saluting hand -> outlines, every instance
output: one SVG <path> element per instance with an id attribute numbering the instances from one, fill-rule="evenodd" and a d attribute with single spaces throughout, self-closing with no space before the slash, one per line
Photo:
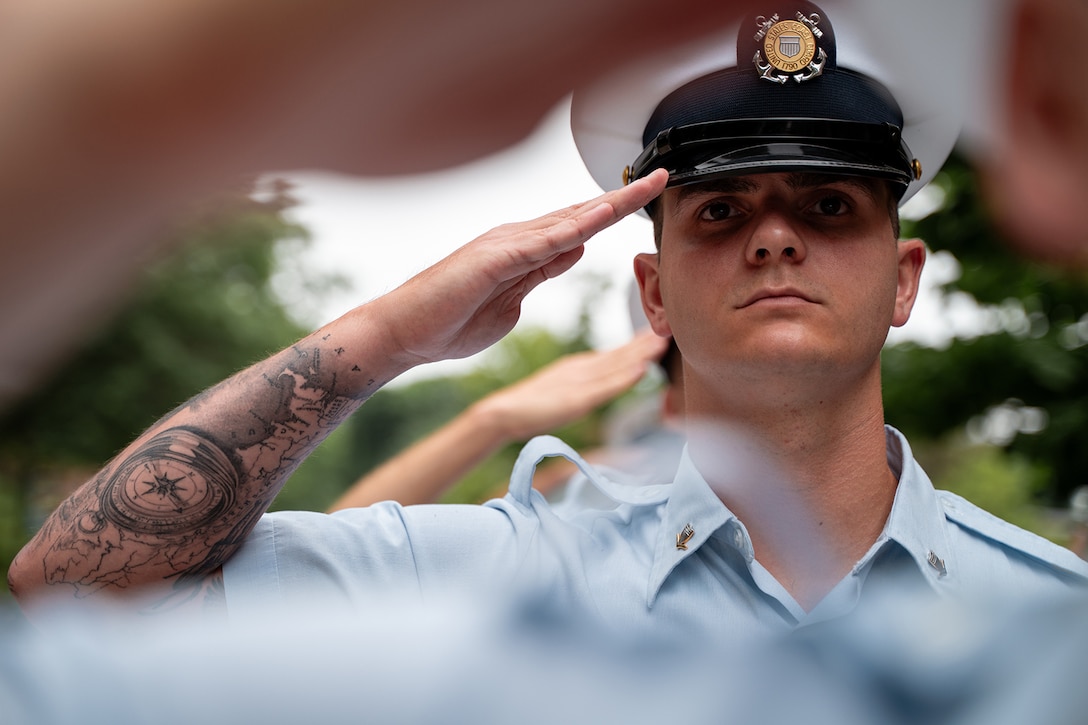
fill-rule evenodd
<path id="1" fill-rule="evenodd" d="M 583 244 L 595 234 L 641 208 L 664 190 L 668 172 L 659 170 L 621 189 L 527 222 L 503 225 L 481 236 L 370 305 L 373 321 L 385 327 L 386 339 L 393 343 L 387 354 L 407 368 L 422 363 L 468 356 L 484 349 L 509 333 L 519 318 L 521 302 L 530 291 L 546 279 L 556 277 L 571 268 L 583 254 Z"/>

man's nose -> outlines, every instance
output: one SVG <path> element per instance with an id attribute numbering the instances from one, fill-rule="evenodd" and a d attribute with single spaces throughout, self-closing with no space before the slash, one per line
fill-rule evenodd
<path id="1" fill-rule="evenodd" d="M 778 211 L 768 211 L 760 214 L 757 218 L 746 248 L 746 258 L 749 263 L 756 266 L 782 262 L 800 263 L 806 256 L 806 246 L 793 221 L 789 216 Z"/>

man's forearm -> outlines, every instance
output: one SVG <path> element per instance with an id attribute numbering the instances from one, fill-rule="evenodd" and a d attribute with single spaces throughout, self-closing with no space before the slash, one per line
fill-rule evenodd
<path id="1" fill-rule="evenodd" d="M 13 591 L 22 598 L 39 593 L 71 595 L 78 598 L 152 584 L 171 585 L 177 595 L 215 570 L 235 552 L 297 465 L 341 422 L 394 373 L 388 360 L 370 355 L 354 321 L 333 323 L 280 353 L 241 372 L 192 399 L 159 421 L 60 506 L 12 564 L 9 577 Z"/>

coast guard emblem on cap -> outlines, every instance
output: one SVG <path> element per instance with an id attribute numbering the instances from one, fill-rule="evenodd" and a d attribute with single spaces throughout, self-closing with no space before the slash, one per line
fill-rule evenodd
<path id="1" fill-rule="evenodd" d="M 756 51 L 753 62 L 762 79 L 785 85 L 791 78 L 798 83 L 812 79 L 822 74 L 828 55 L 816 43 L 824 34 L 817 26 L 820 20 L 819 14 L 813 13 L 807 16 L 797 11 L 796 20 L 781 20 L 776 13 L 769 18 L 758 16 L 756 22 L 758 29 L 754 39 L 762 42 L 762 48 Z"/>

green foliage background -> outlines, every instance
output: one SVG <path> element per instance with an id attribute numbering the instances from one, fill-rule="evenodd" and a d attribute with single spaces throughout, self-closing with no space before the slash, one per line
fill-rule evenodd
<path id="1" fill-rule="evenodd" d="M 945 192 L 944 208 L 920 221 L 904 223 L 904 234 L 924 238 L 933 251 L 949 251 L 959 262 L 962 274 L 941 289 L 946 298 L 965 293 L 988 309 L 989 326 L 979 336 L 955 340 L 942 350 L 907 343 L 887 347 L 882 358 L 886 419 L 908 435 L 938 486 L 952 489 L 1010 519 L 1061 541 L 1065 537 L 1061 526 L 1045 518 L 1037 507 L 1064 508 L 1073 490 L 1085 482 L 1083 471 L 1088 470 L 1088 375 L 1088 275 L 1030 262 L 1015 252 L 990 223 L 973 170 L 960 157 L 953 157 L 933 182 Z M 974 440 L 1003 420 L 1007 429 L 986 447 Z M 1041 414 L 1045 427 L 1036 433 L 1030 422 Z"/>
<path id="2" fill-rule="evenodd" d="M 226 200 L 197 215 L 179 231 L 174 253 L 150 266 L 131 293 L 126 305 L 40 388 L 0 414 L 0 557 L 5 566 L 65 494 L 92 474 L 154 421 L 204 388 L 297 339 L 309 330 L 290 316 L 271 285 L 281 260 L 300 254 L 307 243 L 306 231 L 285 221 L 281 212 L 293 201 L 281 191 L 263 204 L 244 197 Z M 338 281 L 328 277 L 322 284 L 335 285 Z"/>

